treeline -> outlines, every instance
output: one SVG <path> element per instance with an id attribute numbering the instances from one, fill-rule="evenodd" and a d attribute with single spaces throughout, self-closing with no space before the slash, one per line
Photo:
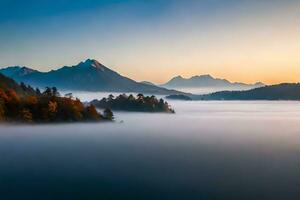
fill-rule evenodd
<path id="1" fill-rule="evenodd" d="M 78 99 L 75 99 L 71 97 L 61 97 L 59 93 L 55 87 L 51 88 L 47 88 L 42 93 L 39 89 L 35 89 L 22 83 L 19 85 L 10 79 L 0 74 L 0 121 L 34 122 L 48 123 L 51 122 L 73 122 L 88 121 L 113 120 L 113 113 L 108 109 L 104 110 L 103 114 L 99 113 L 93 105 L 84 106 L 82 102 Z"/>
<path id="2" fill-rule="evenodd" d="M 174 110 L 170 107 L 168 103 L 162 99 L 158 99 L 154 96 L 145 96 L 142 94 L 138 94 L 136 97 L 132 95 L 121 94 L 120 96 L 114 97 L 113 95 L 109 95 L 108 98 L 104 98 L 100 100 L 94 100 L 89 103 L 99 108 L 106 109 L 119 110 L 126 111 L 147 112 L 163 112 L 174 113 Z"/>

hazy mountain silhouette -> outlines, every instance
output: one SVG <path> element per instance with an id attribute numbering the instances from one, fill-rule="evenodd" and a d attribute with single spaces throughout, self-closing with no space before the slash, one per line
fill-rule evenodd
<path id="1" fill-rule="evenodd" d="M 56 70 L 52 70 L 48 72 L 42 72 L 28 68 L 15 66 L 16 67 L 9 67 L 4 69 L 0 69 L 0 72 L 9 77 L 12 78 L 18 82 L 22 82 L 29 84 L 33 86 L 38 87 L 54 86 L 61 90 L 71 90 L 94 91 L 123 92 L 131 92 L 157 94 L 177 94 L 182 92 L 180 92 L 163 88 L 153 85 L 146 84 L 137 82 L 133 80 L 123 76 L 112 70 L 106 67 L 97 61 L 92 59 L 87 59 L 87 60 L 76 65 L 71 67 L 65 66 Z"/>
<path id="2" fill-rule="evenodd" d="M 204 100 L 300 100 L 300 83 L 283 83 L 281 84 L 261 87 L 245 91 L 228 91 L 216 92 L 211 94 L 203 95 L 193 95 L 193 99 Z"/>
<path id="3" fill-rule="evenodd" d="M 177 76 L 173 78 L 169 81 L 161 86 L 168 88 L 215 88 L 213 87 L 225 88 L 232 89 L 230 88 L 243 89 L 250 89 L 264 86 L 264 84 L 260 82 L 253 84 L 238 83 L 238 82 L 233 83 L 225 79 L 223 79 L 215 78 L 210 75 L 202 75 L 198 76 L 194 76 L 190 78 L 184 78 L 181 76 Z"/>

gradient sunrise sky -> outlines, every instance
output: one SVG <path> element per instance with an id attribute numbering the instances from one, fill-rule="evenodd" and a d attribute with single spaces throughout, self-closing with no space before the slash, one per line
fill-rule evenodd
<path id="1" fill-rule="evenodd" d="M 250 83 L 260 81 L 269 84 L 283 82 L 300 82 L 300 0 L 169 0 L 56 0 L 0 0 L 0 67 L 15 65 L 28 66 L 42 71 L 46 71 L 66 65 L 73 65 L 87 58 L 93 58 L 124 75 L 139 81 L 146 80 L 158 83 L 162 83 L 177 75 L 188 77 L 195 75 L 208 74 L 233 81 L 238 81 Z"/>

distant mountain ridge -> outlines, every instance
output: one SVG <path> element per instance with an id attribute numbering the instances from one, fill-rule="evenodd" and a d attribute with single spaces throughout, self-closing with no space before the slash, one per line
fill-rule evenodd
<path id="1" fill-rule="evenodd" d="M 258 82 L 254 84 L 249 84 L 234 82 L 234 83 L 229 81 L 225 79 L 215 78 L 208 74 L 204 75 L 196 76 L 192 76 L 191 78 L 184 78 L 181 76 L 176 76 L 166 83 L 161 85 L 162 87 L 171 88 L 187 88 L 185 87 L 194 88 L 220 87 L 227 88 L 231 88 L 250 89 L 265 86 L 265 84 Z"/>
<path id="2" fill-rule="evenodd" d="M 101 91 L 112 92 L 134 92 L 138 93 L 161 94 L 177 94 L 181 92 L 143 83 L 139 83 L 133 80 L 123 76 L 112 70 L 103 65 L 96 60 L 92 59 L 87 59 L 87 60 L 78 64 L 74 66 L 65 66 L 56 70 L 52 70 L 48 72 L 42 72 L 25 67 L 19 67 L 17 66 L 0 69 L 0 73 L 1 73 L 19 82 L 23 82 L 31 85 L 35 87 L 41 87 L 54 86 L 61 90 Z"/>
<path id="3" fill-rule="evenodd" d="M 266 86 L 249 90 L 245 91 L 226 91 L 216 92 L 211 94 L 201 95 L 194 95 L 193 98 L 195 100 L 300 100 L 300 83 L 281 83 L 281 84 Z"/>
<path id="4" fill-rule="evenodd" d="M 3 68 L 5 69 L 0 69 L 0 72 L 6 76 L 11 78 L 14 79 L 18 79 L 18 78 L 35 72 L 39 72 L 38 71 L 28 68 L 24 66 L 23 67 L 17 66 L 12 66 L 14 67 Z"/>

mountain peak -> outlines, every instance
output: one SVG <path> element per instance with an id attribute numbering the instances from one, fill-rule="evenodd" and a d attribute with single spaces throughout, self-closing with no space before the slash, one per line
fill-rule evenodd
<path id="1" fill-rule="evenodd" d="M 176 80 L 185 79 L 181 76 L 179 75 L 177 76 L 172 78 L 172 80 Z"/>
<path id="2" fill-rule="evenodd" d="M 205 75 L 199 75 L 193 76 L 189 79 L 199 79 L 197 78 L 206 79 L 214 79 L 211 75 L 207 74 L 203 74 Z"/>
<path id="3" fill-rule="evenodd" d="M 19 69 L 25 74 L 27 74 L 38 71 L 24 66 Z"/>
<path id="4" fill-rule="evenodd" d="M 79 67 L 83 67 L 90 68 L 90 67 L 102 70 L 103 71 L 104 71 L 106 67 L 102 64 L 96 60 L 94 59 L 88 59 L 78 64 Z"/>
<path id="5" fill-rule="evenodd" d="M 95 59 L 91 59 L 89 58 L 85 60 L 84 63 L 91 64 L 100 64 L 101 65 L 101 63 L 100 63 Z"/>
<path id="6" fill-rule="evenodd" d="M 204 77 L 213 79 L 213 77 L 209 74 L 203 74 L 205 75 L 201 75 L 200 77 Z"/>
<path id="7" fill-rule="evenodd" d="M 264 86 L 266 85 L 262 82 L 257 82 L 253 85 L 260 86 Z"/>

